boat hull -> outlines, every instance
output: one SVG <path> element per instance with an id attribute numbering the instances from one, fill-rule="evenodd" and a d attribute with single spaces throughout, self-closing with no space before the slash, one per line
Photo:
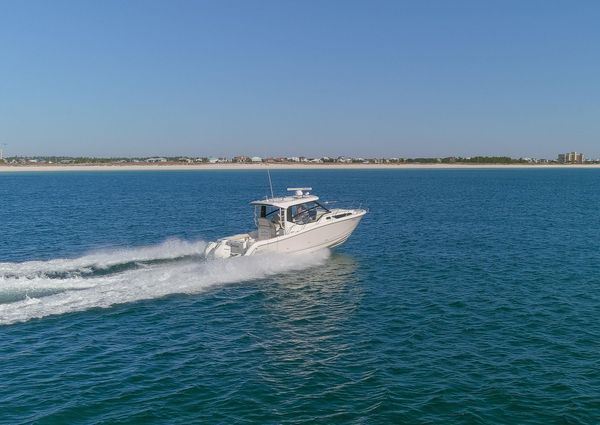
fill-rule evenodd
<path id="1" fill-rule="evenodd" d="M 325 223 L 302 232 L 285 235 L 271 239 L 257 242 L 250 247 L 244 255 L 252 255 L 266 253 L 307 253 L 316 251 L 327 248 L 332 248 L 340 245 L 348 239 L 360 222 L 365 213 L 365 211 L 331 223 Z"/>

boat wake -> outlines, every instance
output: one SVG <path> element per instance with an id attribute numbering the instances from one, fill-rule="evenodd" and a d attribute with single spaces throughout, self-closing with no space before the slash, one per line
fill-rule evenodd
<path id="1" fill-rule="evenodd" d="M 216 285 L 252 280 L 322 264 L 329 255 L 328 251 L 305 255 L 252 256 L 221 260 L 205 260 L 201 255 L 207 243 L 200 241 L 192 242 L 173 239 L 156 245 L 129 249 L 115 249 L 98 251 L 74 259 L 58 259 L 17 263 L 0 263 L 0 326 L 48 316 L 86 310 L 99 307 L 104 308 L 119 304 L 161 297 L 172 294 L 191 294 L 201 292 Z"/>

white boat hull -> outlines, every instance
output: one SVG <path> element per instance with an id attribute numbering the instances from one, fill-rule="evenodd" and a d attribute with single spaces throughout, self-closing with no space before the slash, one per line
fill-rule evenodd
<path id="1" fill-rule="evenodd" d="M 341 219 L 333 216 L 328 220 L 320 220 L 319 222 L 304 226 L 300 225 L 290 233 L 263 240 L 253 240 L 250 234 L 244 234 L 232 236 L 209 243 L 205 251 L 206 258 L 225 258 L 237 256 L 245 256 L 269 253 L 295 254 L 312 252 L 327 248 L 333 248 L 342 244 L 349 238 L 365 214 L 366 210 L 344 210 L 344 215 Z"/>
<path id="2" fill-rule="evenodd" d="M 306 253 L 339 246 L 347 240 L 358 225 L 364 213 L 343 219 L 336 222 L 315 227 L 299 233 L 290 234 L 263 241 L 259 241 L 249 248 L 245 255 L 251 255 L 270 252 L 285 253 Z"/>

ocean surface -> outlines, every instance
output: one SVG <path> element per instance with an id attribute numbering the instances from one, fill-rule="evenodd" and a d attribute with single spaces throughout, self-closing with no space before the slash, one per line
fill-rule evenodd
<path id="1" fill-rule="evenodd" d="M 0 173 L 0 424 L 316 424 L 592 424 L 600 422 L 600 169 L 463 170 L 349 170 L 273 171 L 274 190 L 282 194 L 287 186 L 309 186 L 332 206 L 361 206 L 371 210 L 348 242 L 337 250 L 298 257 L 255 257 L 210 261 L 200 258 L 206 241 L 252 228 L 254 215 L 248 203 L 269 193 L 265 171 L 197 171 L 69 172 L 18 174 Z"/>

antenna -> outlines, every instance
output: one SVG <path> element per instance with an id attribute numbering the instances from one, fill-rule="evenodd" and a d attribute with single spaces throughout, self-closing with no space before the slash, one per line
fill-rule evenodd
<path id="1" fill-rule="evenodd" d="M 269 182 L 271 194 L 271 197 L 274 198 L 273 188 L 272 186 L 272 182 L 271 178 L 270 171 L 271 170 L 267 169 Z"/>
<path id="2" fill-rule="evenodd" d="M 295 192 L 294 196 L 297 197 L 301 197 L 309 195 L 309 191 L 313 190 L 312 189 L 311 187 L 297 187 L 295 188 L 287 188 L 287 191 L 291 191 Z"/>

